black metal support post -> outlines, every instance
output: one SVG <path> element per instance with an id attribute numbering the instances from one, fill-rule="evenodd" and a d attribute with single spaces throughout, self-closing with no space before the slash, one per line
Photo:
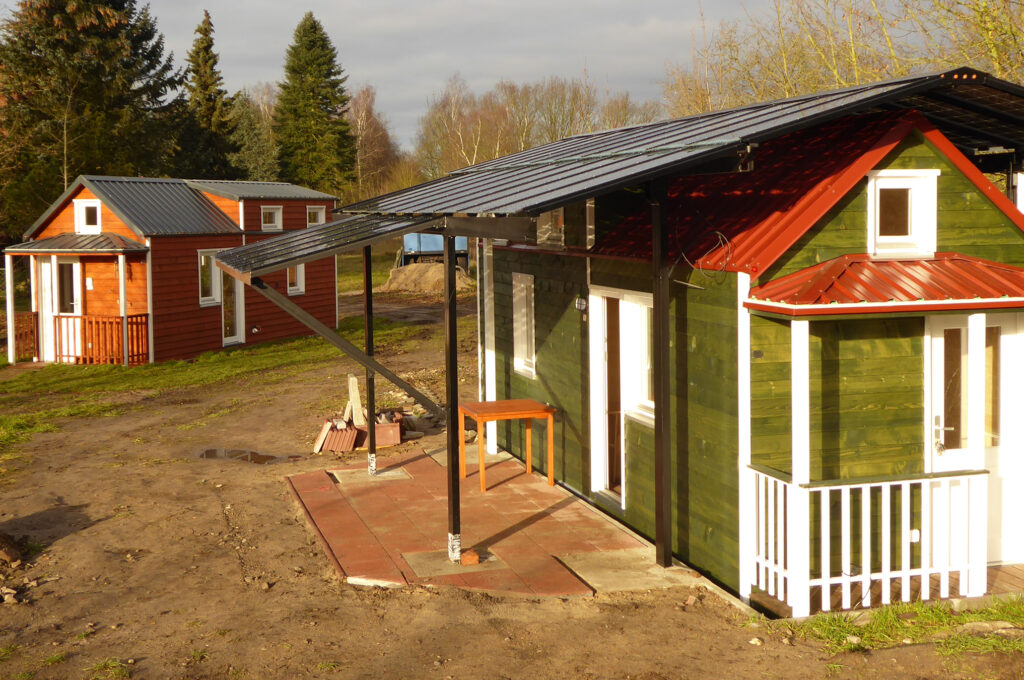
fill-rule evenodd
<path id="1" fill-rule="evenodd" d="M 372 255 L 370 246 L 364 246 L 363 251 L 364 326 L 365 350 L 367 357 L 374 357 L 374 346 L 372 276 Z M 366 367 L 366 387 L 367 395 L 366 399 L 368 435 L 367 445 L 368 451 L 368 474 L 372 475 L 376 474 L 376 440 L 375 429 L 376 421 L 375 398 L 375 373 L 372 368 Z"/>
<path id="2" fill-rule="evenodd" d="M 449 513 L 448 553 L 450 561 L 457 562 L 461 561 L 461 528 L 459 462 L 458 393 L 457 321 L 455 236 L 445 235 L 444 240 L 444 264 L 445 272 L 444 285 L 445 307 L 445 347 L 447 458 Z"/>
<path id="3" fill-rule="evenodd" d="M 668 258 L 668 233 L 663 220 L 662 202 L 665 196 L 665 182 L 652 182 L 647 185 L 647 198 L 649 203 L 652 232 L 653 311 L 653 388 L 655 408 L 654 422 L 655 494 L 655 528 L 656 562 L 666 568 L 672 564 L 672 470 L 671 439 L 669 336 L 669 289 L 671 265 Z"/>

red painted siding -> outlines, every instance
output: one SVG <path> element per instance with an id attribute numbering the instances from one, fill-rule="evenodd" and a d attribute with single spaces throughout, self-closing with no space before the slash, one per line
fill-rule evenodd
<path id="1" fill-rule="evenodd" d="M 244 219 L 246 232 L 262 232 L 262 216 L 261 211 L 263 206 L 282 206 L 283 230 L 303 229 L 307 227 L 306 216 L 306 210 L 308 206 L 320 206 L 325 208 L 325 218 L 329 221 L 331 216 L 330 211 L 334 206 L 334 201 L 293 200 L 289 201 L 275 200 L 250 200 L 244 201 Z"/>
<path id="2" fill-rule="evenodd" d="M 34 241 L 64 233 L 74 233 L 75 229 L 73 199 L 95 199 L 96 197 L 91 191 L 84 187 L 70 198 L 63 207 L 44 225 L 33 235 Z M 144 243 L 144 239 L 140 237 L 133 231 L 104 204 L 101 208 L 101 228 L 103 232 L 114 233 Z"/>
<path id="3" fill-rule="evenodd" d="M 152 275 L 153 279 L 154 357 L 156 361 L 191 358 L 204 352 L 223 348 L 221 305 L 206 307 L 199 306 L 198 250 L 235 247 L 241 244 L 243 236 L 239 235 L 187 237 L 155 237 L 151 239 Z M 245 343 L 253 343 L 311 334 L 311 331 L 250 288 L 245 288 Z M 305 286 L 307 293 L 290 298 L 330 327 L 334 327 L 336 315 L 334 258 L 326 258 L 306 265 Z M 285 293 L 285 273 L 281 272 L 263 279 Z M 250 243 L 267 237 L 247 234 L 245 241 Z"/>

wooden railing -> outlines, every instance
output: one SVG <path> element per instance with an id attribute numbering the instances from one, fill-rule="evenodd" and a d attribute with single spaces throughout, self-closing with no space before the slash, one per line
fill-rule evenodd
<path id="1" fill-rule="evenodd" d="M 898 479 L 834 481 L 795 485 L 782 474 L 752 467 L 746 472 L 754 477 L 754 516 L 744 519 L 755 523 L 754 573 L 740 575 L 752 585 L 792 607 L 792 616 L 808 616 L 812 609 L 823 611 L 890 603 L 896 588 L 902 601 L 931 599 L 934 587 L 941 598 L 949 598 L 952 582 L 962 596 L 983 596 L 987 586 L 987 475 L 984 471 L 913 475 Z M 794 526 L 789 517 L 809 517 L 808 526 Z"/>
<path id="2" fill-rule="evenodd" d="M 15 312 L 14 336 L 13 340 L 15 352 L 14 357 L 16 361 L 29 361 L 38 357 L 38 337 L 37 312 Z"/>
<path id="3" fill-rule="evenodd" d="M 82 316 L 62 315 L 54 316 L 55 360 L 61 363 L 94 364 L 125 364 L 124 348 L 127 340 L 127 365 L 138 365 L 148 362 L 148 314 L 127 315 L 126 320 L 119 316 L 102 316 L 90 315 Z"/>

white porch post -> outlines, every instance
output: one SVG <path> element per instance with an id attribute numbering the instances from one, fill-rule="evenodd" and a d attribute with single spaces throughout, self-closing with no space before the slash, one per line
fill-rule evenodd
<path id="1" fill-rule="evenodd" d="M 787 562 L 786 567 L 789 578 L 789 602 L 794 617 L 804 617 L 810 615 L 810 594 L 809 590 L 810 566 L 809 533 L 809 490 L 801 485 L 810 482 L 810 396 L 809 373 L 809 321 L 795 318 L 791 323 L 791 403 L 792 451 L 792 483 L 788 500 L 786 531 Z"/>
<path id="2" fill-rule="evenodd" d="M 743 305 L 749 293 L 751 275 L 740 272 L 737 276 L 737 315 L 738 333 L 737 337 L 738 395 L 737 415 L 738 427 L 738 465 L 739 569 L 740 573 L 739 594 L 744 601 L 749 601 L 752 585 L 756 579 L 756 563 L 755 559 L 756 543 L 755 524 L 756 520 L 755 497 L 755 480 L 749 466 L 751 462 L 751 382 L 750 313 Z"/>
<path id="3" fill-rule="evenodd" d="M 119 290 L 119 312 L 121 317 L 122 327 L 122 357 L 124 366 L 128 366 L 129 361 L 128 344 L 127 300 L 126 295 L 126 262 L 124 253 L 119 253 L 118 258 Z"/>
<path id="4" fill-rule="evenodd" d="M 485 379 L 483 401 L 493 401 L 497 399 L 496 375 L 496 349 L 493 256 L 493 241 L 489 239 L 483 239 L 483 256 L 478 263 L 478 271 L 483 273 L 481 281 L 484 289 L 484 363 Z M 497 421 L 486 422 L 486 453 L 497 454 Z"/>
<path id="5" fill-rule="evenodd" d="M 5 268 L 6 323 L 7 331 L 7 359 L 9 364 L 14 364 L 16 356 L 15 339 L 15 312 L 14 295 L 15 297 L 13 266 L 13 257 L 6 253 L 4 257 Z"/>
<path id="6" fill-rule="evenodd" d="M 985 466 L 986 376 L 986 314 L 979 313 L 968 315 L 967 344 L 967 446 L 972 460 L 978 461 L 979 470 Z M 950 522 L 965 521 L 969 523 L 962 534 L 967 536 L 967 557 L 969 565 L 967 596 L 982 596 L 987 588 L 987 480 L 984 475 L 979 475 L 980 480 L 968 482 L 969 505 L 968 518 L 950 518 Z"/>

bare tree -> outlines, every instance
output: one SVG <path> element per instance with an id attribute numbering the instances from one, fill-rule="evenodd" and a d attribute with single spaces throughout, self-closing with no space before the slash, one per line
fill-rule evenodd
<path id="1" fill-rule="evenodd" d="M 386 120 L 375 108 L 376 89 L 369 85 L 364 85 L 352 95 L 347 113 L 351 130 L 356 140 L 355 179 L 351 194 L 345 198 L 347 203 L 379 194 L 386 188 L 389 176 L 400 156 L 399 150 L 390 133 Z"/>

